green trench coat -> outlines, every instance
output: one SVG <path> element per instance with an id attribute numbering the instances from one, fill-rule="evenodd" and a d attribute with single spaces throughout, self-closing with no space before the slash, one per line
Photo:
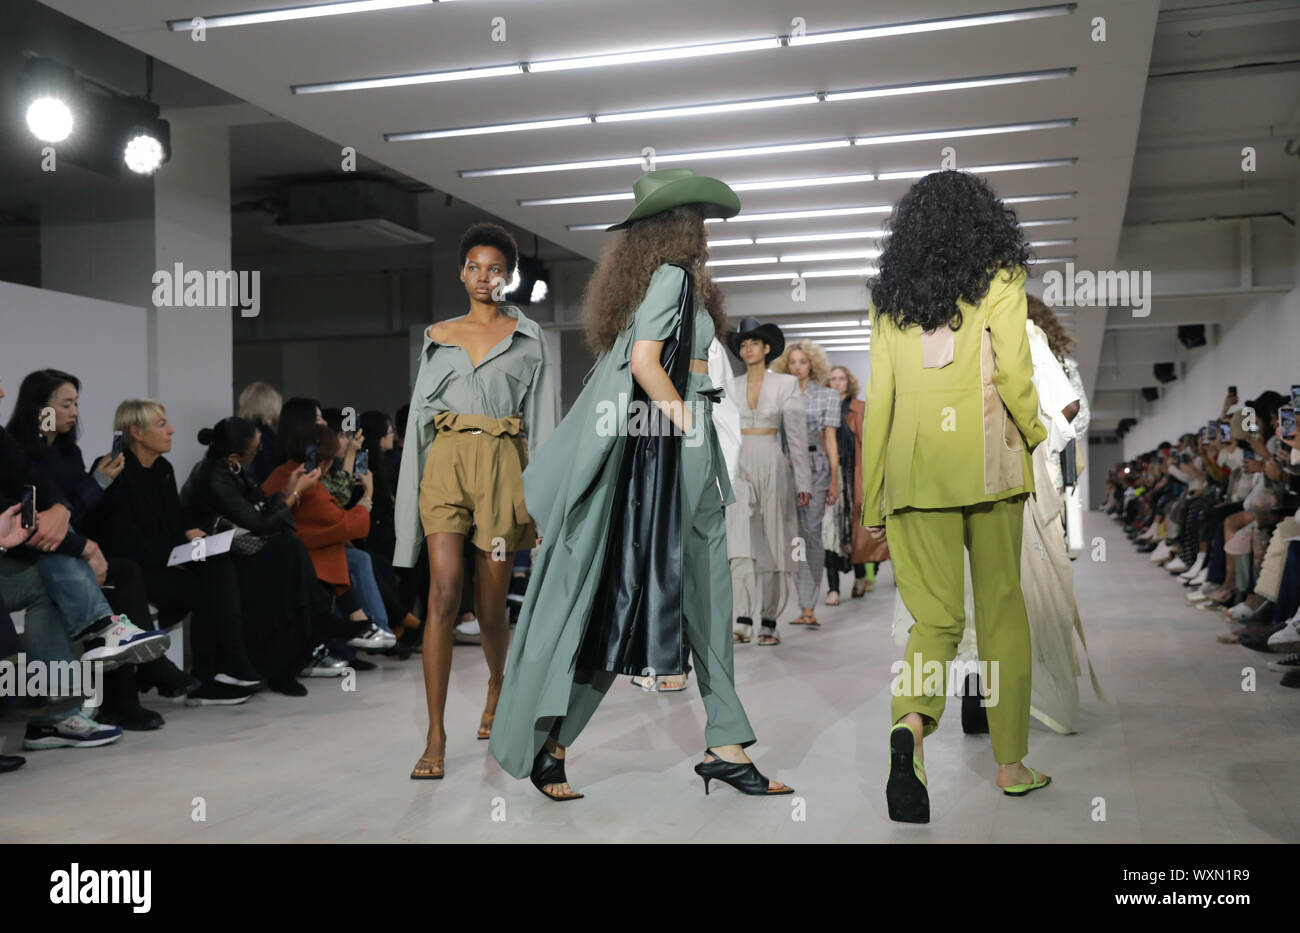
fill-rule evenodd
<path id="1" fill-rule="evenodd" d="M 610 526 L 610 506 L 627 433 L 607 430 L 615 406 L 632 400 L 631 349 L 637 338 L 640 307 L 610 349 L 598 359 L 581 394 L 540 452 L 532 458 L 523 475 L 526 505 L 543 538 L 511 645 L 501 698 L 494 721 L 489 748 L 502 767 L 517 779 L 529 776 L 534 760 L 557 718 L 566 715 L 576 671 L 573 664 L 595 596 Z M 678 295 L 669 266 L 659 267 L 647 293 Z M 718 441 L 711 423 L 702 426 L 715 449 Z M 683 503 L 688 516 L 699 494 Z M 723 493 L 725 502 L 735 501 L 728 484 Z M 719 447 L 714 452 L 716 464 L 725 464 Z M 671 329 L 675 330 L 680 317 L 674 310 Z M 696 345 L 710 342 L 697 333 Z M 701 312 L 696 298 L 697 331 Z"/>

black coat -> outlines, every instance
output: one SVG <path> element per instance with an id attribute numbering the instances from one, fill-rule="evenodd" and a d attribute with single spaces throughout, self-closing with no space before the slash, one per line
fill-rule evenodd
<path id="1" fill-rule="evenodd" d="M 62 444 L 46 445 L 42 439 L 43 453 L 36 461 L 38 469 L 49 479 L 67 501 L 72 511 L 72 522 L 79 526 L 88 526 L 87 519 L 103 500 L 104 490 L 86 467 L 82 451 L 76 444 Z"/>
<path id="2" fill-rule="evenodd" d="M 150 468 L 145 468 L 130 449 L 124 451 L 125 463 L 123 471 L 106 493 L 102 503 L 92 517 L 96 539 L 107 556 L 129 558 L 144 568 L 165 568 L 172 549 L 187 542 L 184 531 L 195 526 L 186 524 L 179 500 L 173 467 L 164 457 L 159 457 Z"/>
<path id="3" fill-rule="evenodd" d="M 42 511 L 56 504 L 63 504 L 72 512 L 72 505 L 51 480 L 27 454 L 17 440 L 0 426 L 0 509 L 6 509 L 21 500 L 24 487 L 30 485 L 36 487 L 36 510 Z M 68 532 L 56 553 L 79 556 L 85 548 L 85 538 L 75 532 L 70 524 Z M 11 552 L 20 558 L 27 549 L 23 548 Z"/>
<path id="4" fill-rule="evenodd" d="M 211 534 L 215 519 L 220 517 L 254 534 L 265 536 L 282 531 L 292 532 L 296 527 L 289 505 L 278 496 L 268 497 L 245 469 L 237 473 L 231 471 L 224 460 L 206 458 L 195 466 L 180 493 L 181 507 L 191 525 Z"/>

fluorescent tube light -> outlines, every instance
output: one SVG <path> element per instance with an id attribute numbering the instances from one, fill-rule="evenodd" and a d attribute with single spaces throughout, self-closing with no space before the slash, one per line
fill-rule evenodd
<path id="1" fill-rule="evenodd" d="M 1027 170 L 1041 168 L 1073 166 L 1077 161 L 1077 157 L 1010 163 L 969 166 L 960 170 L 974 174 Z M 885 172 L 878 173 L 877 179 L 882 181 L 912 179 L 924 177 L 937 171 L 931 167 L 926 169 Z"/>
<path id="2" fill-rule="evenodd" d="M 683 59 L 704 56 L 777 48 L 783 45 L 778 37 L 763 38 L 671 48 L 663 48 L 546 60 L 528 63 L 528 72 L 546 72 Z"/>
<path id="3" fill-rule="evenodd" d="M 194 19 L 201 19 L 204 28 L 218 28 L 315 18 L 327 16 L 368 12 L 423 5 L 430 5 L 436 0 L 346 0 L 346 2 L 324 3 L 261 11 L 193 17 L 169 20 L 166 25 L 173 32 L 187 32 L 194 29 Z"/>
<path id="4" fill-rule="evenodd" d="M 746 245 L 753 245 L 756 240 L 752 237 L 735 237 L 737 238 L 714 239 L 710 238 L 707 243 L 710 248 Z"/>
<path id="5" fill-rule="evenodd" d="M 839 251 L 835 252 L 817 252 L 781 255 L 780 259 L 781 263 L 799 262 L 803 261 L 810 262 L 878 258 L 882 251 L 872 249 L 868 250 Z"/>
<path id="6" fill-rule="evenodd" d="M 1014 11 L 953 17 L 879 26 L 822 32 L 789 37 L 790 47 L 799 46 L 917 34 L 953 29 L 1029 20 L 1071 14 L 1076 4 L 1070 3 Z"/>
<path id="7" fill-rule="evenodd" d="M 469 136 L 547 128 L 582 125 L 590 122 L 589 117 L 573 117 L 508 124 L 503 124 L 440 130 L 418 131 L 384 134 L 385 140 L 391 142 Z"/>
<path id="8" fill-rule="evenodd" d="M 1071 77 L 1076 69 L 1068 68 L 963 79 L 957 79 L 827 92 L 824 96 L 827 102 L 869 99 L 951 90 L 972 89 Z"/>
<path id="9" fill-rule="evenodd" d="M 778 262 L 778 258 L 774 256 L 769 257 L 754 257 L 727 259 L 712 259 L 706 262 L 707 266 L 753 265 Z"/>
<path id="10" fill-rule="evenodd" d="M 880 229 L 875 230 L 855 231 L 831 233 L 826 232 L 822 233 L 760 237 L 755 238 L 754 243 L 758 245 L 810 242 L 857 239 L 869 239 L 881 237 L 885 232 Z"/>
<path id="11" fill-rule="evenodd" d="M 516 64 L 461 69 L 406 75 L 384 76 L 372 78 L 300 84 L 291 85 L 290 92 L 300 95 L 344 91 L 421 85 L 471 79 L 519 74 L 523 73 L 522 65 Z"/>

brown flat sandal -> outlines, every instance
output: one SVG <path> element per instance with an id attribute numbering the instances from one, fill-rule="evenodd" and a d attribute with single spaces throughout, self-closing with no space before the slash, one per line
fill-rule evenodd
<path id="1" fill-rule="evenodd" d="M 410 776 L 414 780 L 436 780 L 441 779 L 445 776 L 444 757 L 432 758 L 422 756 L 418 761 Z M 426 763 L 430 766 L 428 770 L 421 770 L 420 766 Z"/>
<path id="2" fill-rule="evenodd" d="M 482 740 L 486 740 L 490 739 L 494 718 L 494 714 L 483 713 L 481 717 L 481 721 L 477 733 L 477 739 Z"/>
<path id="3" fill-rule="evenodd" d="M 816 624 L 815 615 L 803 614 L 788 624 L 795 625 L 805 625 Z"/>
<path id="4" fill-rule="evenodd" d="M 750 637 L 744 635 L 738 631 L 733 630 L 733 643 L 746 644 L 750 642 Z"/>

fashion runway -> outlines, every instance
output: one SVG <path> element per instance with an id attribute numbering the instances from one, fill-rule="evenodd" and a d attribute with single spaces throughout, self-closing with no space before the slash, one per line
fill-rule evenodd
<path id="1" fill-rule="evenodd" d="M 951 699 L 939 732 L 925 742 L 933 821 L 924 827 L 890 823 L 885 808 L 890 667 L 899 654 L 888 633 L 894 589 L 887 563 L 873 593 L 835 608 L 819 605 L 820 632 L 785 624 L 798 613 L 793 597 L 780 617 L 783 643 L 777 648 L 736 646 L 737 685 L 759 738 L 750 751 L 764 773 L 797 789 L 794 797 L 747 798 L 716 782 L 708 798 L 691 768 L 702 756 L 704 716 L 693 679 L 687 692 L 649 696 L 619 681 L 568 758 L 568 776 L 587 798 L 561 805 L 546 800 L 526 782 L 509 779 L 474 736 L 488 674 L 478 647 L 457 647 L 448 705 L 447 778 L 416 782 L 407 777 L 422 748 L 427 715 L 418 656 L 357 677 L 355 693 L 343 692 L 339 681 L 310 678 L 304 700 L 263 692 L 239 708 L 188 708 L 146 697 L 169 721 L 160 733 L 130 733 L 107 749 L 29 752 L 27 767 L 1 778 L 0 841 L 7 842 L 885 842 L 1300 842 L 1300 747 L 1284 738 L 1300 729 L 1300 703 L 1264 666 L 1271 657 L 1214 640 L 1226 627 L 1220 615 L 1187 607 L 1178 582 L 1135 553 L 1115 522 L 1090 512 L 1085 540 L 1104 537 L 1110 561 L 1076 561 L 1076 589 L 1094 663 L 1112 704 L 1100 704 L 1082 678 L 1080 734 L 1060 737 L 1033 722 L 1027 763 L 1054 776 L 1051 787 L 1020 800 L 997 791 L 988 738 L 961 735 L 958 699 Z M 23 720 L 11 711 L 0 724 L 3 752 L 19 753 Z M 1255 692 L 1241 689 L 1247 665 L 1258 673 Z"/>

